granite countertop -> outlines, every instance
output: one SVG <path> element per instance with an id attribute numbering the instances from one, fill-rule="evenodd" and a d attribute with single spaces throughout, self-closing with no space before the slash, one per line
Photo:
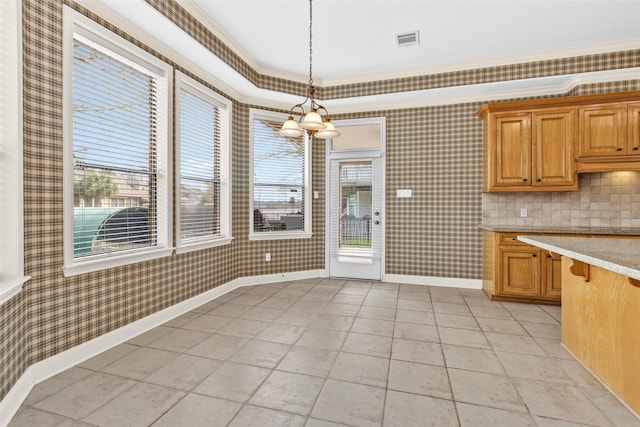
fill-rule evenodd
<path id="1" fill-rule="evenodd" d="M 547 236 L 523 236 L 518 236 L 518 240 L 543 249 L 580 261 L 636 279 L 640 281 L 640 239 L 604 238 L 569 237 Z"/>
<path id="2" fill-rule="evenodd" d="M 640 236 L 640 228 L 624 228 L 602 227 L 560 227 L 538 226 L 516 225 L 490 225 L 480 224 L 479 228 L 489 231 L 511 233 L 536 233 L 559 234 L 594 235 L 612 235 L 635 236 Z"/>

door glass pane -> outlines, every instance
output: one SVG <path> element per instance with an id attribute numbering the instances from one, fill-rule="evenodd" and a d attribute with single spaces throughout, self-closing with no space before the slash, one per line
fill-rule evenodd
<path id="1" fill-rule="evenodd" d="M 339 214 L 338 240 L 340 249 L 371 249 L 372 188 L 372 161 L 361 161 L 359 162 L 341 162 L 339 170 L 339 195 L 341 203 L 341 210 Z"/>

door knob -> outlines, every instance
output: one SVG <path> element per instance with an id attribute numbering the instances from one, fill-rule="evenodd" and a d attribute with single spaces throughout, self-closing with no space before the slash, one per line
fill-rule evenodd
<path id="1" fill-rule="evenodd" d="M 375 225 L 379 225 L 380 223 L 379 219 L 378 221 L 377 219 L 374 223 Z"/>
<path id="2" fill-rule="evenodd" d="M 376 216 L 379 216 L 381 214 L 378 212 L 374 212 L 375 217 Z"/>

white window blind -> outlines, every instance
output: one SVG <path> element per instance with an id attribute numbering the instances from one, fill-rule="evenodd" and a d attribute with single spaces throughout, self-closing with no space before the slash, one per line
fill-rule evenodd
<path id="1" fill-rule="evenodd" d="M 72 9 L 64 5 L 63 76 L 64 192 L 64 275 L 69 276 L 166 256 L 172 254 L 171 175 L 171 120 L 169 107 L 172 103 L 172 67 L 159 59 Z"/>
<path id="2" fill-rule="evenodd" d="M 272 118 L 267 116 L 253 115 L 252 123 L 253 147 L 253 210 L 252 214 L 253 222 L 253 233 L 284 232 L 298 232 L 306 230 L 307 212 L 306 163 L 306 140 L 304 136 L 295 138 L 283 137 L 277 133 L 283 122 L 277 117 Z"/>
<path id="3" fill-rule="evenodd" d="M 230 204 L 227 179 L 223 180 L 228 174 L 229 131 L 231 102 L 217 94 L 180 72 L 177 79 L 177 134 L 178 176 L 177 185 L 180 203 L 178 207 L 179 240 L 178 246 L 183 247 L 230 237 L 229 222 L 229 210 Z"/>

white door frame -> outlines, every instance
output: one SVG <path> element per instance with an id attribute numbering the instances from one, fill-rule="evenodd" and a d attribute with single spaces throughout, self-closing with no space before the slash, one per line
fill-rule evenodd
<path id="1" fill-rule="evenodd" d="M 384 282 L 385 276 L 385 246 L 386 224 L 386 165 L 385 158 L 386 136 L 386 117 L 374 117 L 361 119 L 339 120 L 334 121 L 336 127 L 352 125 L 380 124 L 380 149 L 375 149 L 331 150 L 331 139 L 326 139 L 325 190 L 325 276 L 330 277 L 331 273 L 330 265 L 331 261 L 331 222 L 332 218 L 331 207 L 331 160 L 353 160 L 362 159 L 381 158 L 380 166 L 380 190 L 379 188 L 381 202 L 380 205 L 380 270 L 380 280 Z"/>

